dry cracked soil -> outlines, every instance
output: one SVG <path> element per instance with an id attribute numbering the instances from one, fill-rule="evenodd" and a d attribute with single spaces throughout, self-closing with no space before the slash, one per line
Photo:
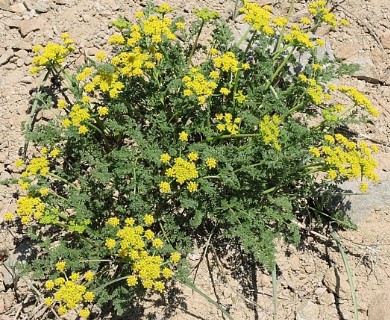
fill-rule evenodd
<path id="1" fill-rule="evenodd" d="M 378 159 L 381 182 L 372 186 L 369 194 L 352 197 L 349 214 L 358 224 L 358 230 L 340 232 L 355 283 L 358 306 L 359 319 L 381 320 L 390 319 L 390 124 L 390 0 L 335 0 L 330 2 L 335 13 L 350 20 L 350 27 L 346 30 L 336 30 L 326 27 L 317 30 L 317 34 L 325 38 L 332 50 L 335 57 L 347 62 L 360 64 L 360 70 L 352 76 L 341 79 L 341 83 L 352 84 L 368 96 L 382 113 L 375 123 L 351 128 L 359 137 L 377 144 L 380 148 Z M 112 19 L 122 16 L 130 18 L 146 4 L 143 0 L 78 0 L 0 0 L 0 179 L 17 178 L 20 173 L 13 165 L 24 143 L 20 124 L 27 119 L 31 89 L 37 86 L 39 80 L 28 74 L 32 59 L 31 45 L 42 44 L 58 39 L 60 33 L 67 32 L 90 57 L 99 49 L 107 47 L 107 40 L 111 30 L 109 23 Z M 309 232 L 300 246 L 296 248 L 282 243 L 278 244 L 277 262 L 278 268 L 278 319 L 312 320 L 317 319 L 354 319 L 353 305 L 345 268 L 335 243 L 315 232 Z M 193 265 L 198 265 L 195 283 L 203 291 L 228 309 L 234 319 L 273 319 L 272 286 L 271 275 L 260 268 L 249 269 L 244 265 L 235 261 L 232 247 L 221 260 L 216 257 L 217 247 L 209 250 L 207 256 L 202 259 L 200 250 L 188 257 Z M 48 319 L 42 308 L 42 304 L 27 277 L 18 278 L 13 267 L 15 261 L 29 255 L 29 246 L 18 229 L 3 223 L 5 212 L 16 211 L 15 197 L 16 187 L 0 185 L 0 320 L 21 319 Z M 163 301 L 156 297 L 150 297 L 141 310 L 130 310 L 121 319 L 223 319 L 222 313 L 196 293 L 187 288 L 178 286 L 174 297 Z M 166 0 L 180 15 L 189 16 L 194 8 L 209 7 L 227 17 L 234 8 L 234 2 L 230 0 Z M 255 0 L 260 4 L 271 4 L 275 13 L 287 12 L 289 5 L 289 0 Z M 301 18 L 308 2 L 301 0 L 295 6 L 293 18 Z M 353 183 L 344 187 L 352 190 L 357 187 Z"/>

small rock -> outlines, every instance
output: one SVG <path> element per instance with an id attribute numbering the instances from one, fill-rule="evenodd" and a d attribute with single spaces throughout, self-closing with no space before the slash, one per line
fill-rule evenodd
<path id="1" fill-rule="evenodd" d="M 15 55 L 19 57 L 20 58 L 26 58 L 28 56 L 28 52 L 25 50 L 20 50 L 16 52 L 15 51 Z"/>
<path id="2" fill-rule="evenodd" d="M 296 320 L 307 320 L 318 319 L 320 310 L 318 305 L 309 300 L 307 300 L 300 303 L 297 308 Z"/>
<path id="3" fill-rule="evenodd" d="M 31 51 L 32 46 L 31 43 L 30 43 L 22 40 L 12 45 L 12 48 L 15 49 Z"/>
<path id="4" fill-rule="evenodd" d="M 10 9 L 10 4 L 9 0 L 0 0 L 0 9 L 9 11 Z"/>
<path id="5" fill-rule="evenodd" d="M 387 31 L 381 36 L 380 41 L 381 39 L 381 43 L 383 47 L 383 48 L 388 49 L 390 49 L 390 30 Z"/>
<path id="6" fill-rule="evenodd" d="M 10 6 L 10 11 L 16 13 L 26 13 L 27 11 L 27 10 L 23 3 L 16 3 Z"/>
<path id="7" fill-rule="evenodd" d="M 337 295 L 339 298 L 344 299 L 350 299 L 351 297 L 350 287 L 347 278 L 346 274 L 342 273 L 339 272 L 337 268 L 332 268 L 328 269 L 324 277 L 323 282 L 327 289 Z"/>
<path id="8" fill-rule="evenodd" d="M 21 58 L 19 58 L 16 62 L 16 66 L 19 67 L 25 66 L 23 65 L 25 64 L 23 59 Z"/>
<path id="9" fill-rule="evenodd" d="M 375 65 L 369 56 L 358 56 L 360 55 L 349 58 L 346 62 L 351 64 L 355 64 L 359 65 L 360 69 L 355 72 L 352 76 L 356 77 L 357 79 L 366 81 L 367 82 L 375 84 L 382 82 L 382 80 L 377 71 Z"/>
<path id="10" fill-rule="evenodd" d="M 43 25 L 43 20 L 40 18 L 35 18 L 28 20 L 24 20 L 20 22 L 20 32 L 23 38 L 24 37 L 29 33 L 40 29 L 41 29 Z"/>
<path id="11" fill-rule="evenodd" d="M 32 76 L 26 76 L 20 80 L 22 81 L 20 82 L 27 84 L 31 84 L 33 80 Z M 19 171 L 15 171 L 13 172 L 17 172 Z"/>
<path id="12" fill-rule="evenodd" d="M 17 18 L 19 17 L 13 17 L 13 19 L 8 19 L 4 21 L 5 25 L 12 29 L 13 28 L 19 28 L 20 26 L 20 19 Z"/>
<path id="13" fill-rule="evenodd" d="M 45 13 L 49 11 L 49 7 L 48 4 L 42 1 L 38 1 L 34 6 L 35 11 L 38 13 Z"/>
<path id="14" fill-rule="evenodd" d="M 387 289 L 383 291 L 379 294 L 374 297 L 370 306 L 369 305 L 368 314 L 368 319 L 371 320 L 390 320 L 389 306 L 390 304 L 390 297 L 388 293 L 390 288 L 387 288 Z"/>
<path id="15" fill-rule="evenodd" d="M 349 41 L 345 43 L 344 43 L 337 47 L 334 51 L 335 56 L 339 59 L 344 60 L 348 59 L 358 54 L 360 48 L 359 44 L 353 41 Z"/>
<path id="16" fill-rule="evenodd" d="M 67 0 L 55 0 L 54 2 L 58 5 L 66 5 L 67 4 Z"/>
<path id="17" fill-rule="evenodd" d="M 14 55 L 14 53 L 12 49 L 8 49 L 7 51 L 3 53 L 0 57 L 0 65 L 6 64 Z"/>
<path id="18" fill-rule="evenodd" d="M 14 283 L 14 275 L 15 277 L 13 270 L 5 263 L 9 260 L 7 259 L 4 264 L 3 263 L 0 267 L 0 272 L 2 275 L 2 282 L 6 289 L 9 288 L 13 287 Z"/>

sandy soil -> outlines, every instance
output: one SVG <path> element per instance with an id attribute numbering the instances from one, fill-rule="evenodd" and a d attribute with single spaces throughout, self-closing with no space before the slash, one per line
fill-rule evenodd
<path id="1" fill-rule="evenodd" d="M 110 30 L 109 21 L 120 16 L 131 18 L 134 12 L 142 8 L 144 2 L 140 0 L 127 1 L 123 0 L 50 0 L 42 1 L 0 0 L 0 181 L 20 174 L 13 165 L 24 143 L 20 124 L 28 118 L 30 91 L 39 82 L 28 74 L 32 58 L 31 46 L 57 39 L 62 32 L 68 32 L 77 42 L 78 47 L 84 48 L 87 55 L 93 55 L 98 48 L 105 47 Z M 381 149 L 379 157 L 380 167 L 383 172 L 390 170 L 390 5 L 388 0 L 334 0 L 334 12 L 350 21 L 350 26 L 346 32 L 324 28 L 319 28 L 318 33 L 326 38 L 337 58 L 363 66 L 358 76 L 346 78 L 341 81 L 355 86 L 369 96 L 382 115 L 375 123 L 353 128 L 361 137 L 376 142 Z M 354 319 L 350 288 L 341 256 L 335 243 L 309 230 L 305 239 L 298 248 L 280 243 L 277 257 L 278 273 L 278 319 Z M 273 312 L 271 275 L 250 263 L 242 263 L 237 258 L 240 254 L 239 248 L 229 247 L 230 254 L 218 254 L 220 248 L 212 242 L 206 255 L 202 256 L 202 248 L 189 257 L 196 275 L 196 285 L 227 309 L 234 319 L 273 319 Z M 359 306 L 359 319 L 381 320 L 390 319 L 389 275 L 390 269 L 390 208 L 374 209 L 365 213 L 357 231 L 340 232 L 340 238 L 345 247 L 354 278 Z M 45 319 L 39 316 L 39 302 L 25 277 L 14 282 L 12 264 L 19 254 L 28 252 L 28 244 L 17 230 L 0 224 L 0 320 L 17 319 Z M 187 288 L 178 286 L 172 295 L 163 300 L 153 297 L 147 301 L 143 310 L 129 312 L 122 319 L 223 319 L 222 313 L 196 293 Z M 232 0 L 167 0 L 182 15 L 188 16 L 195 7 L 210 7 L 226 16 L 235 8 Z M 4 220 L 4 213 L 16 210 L 15 186 L 0 186 L 0 223 Z M 261 4 L 272 4 L 276 13 L 287 12 L 289 0 L 257 0 Z M 307 1 L 298 1 L 294 17 L 301 17 Z"/>

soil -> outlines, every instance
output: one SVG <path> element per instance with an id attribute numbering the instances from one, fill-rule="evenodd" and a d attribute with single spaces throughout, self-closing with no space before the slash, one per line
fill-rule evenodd
<path id="1" fill-rule="evenodd" d="M 28 74 L 32 59 L 31 46 L 57 40 L 61 33 L 68 32 L 79 48 L 84 48 L 86 55 L 93 55 L 98 49 L 105 48 L 111 27 L 108 22 L 120 16 L 130 18 L 146 4 L 140 0 L 127 1 L 123 0 L 25 0 L 0 0 L 0 180 L 16 177 L 20 174 L 13 164 L 20 155 L 24 142 L 20 123 L 27 120 L 31 90 L 40 82 Z M 320 28 L 316 33 L 327 40 L 336 58 L 361 65 L 361 70 L 354 76 L 341 79 L 341 83 L 355 86 L 368 96 L 381 112 L 381 116 L 374 123 L 349 128 L 361 138 L 376 143 L 382 149 L 378 156 L 380 174 L 385 177 L 390 168 L 390 7 L 388 0 L 340 0 L 331 2 L 334 6 L 334 12 L 350 21 L 350 28 L 342 30 Z M 351 292 L 341 254 L 335 241 L 308 229 L 307 235 L 298 248 L 282 243 L 278 243 L 277 264 L 278 319 L 354 319 L 354 309 Z M 357 218 L 354 212 L 348 213 L 359 222 L 357 231 L 338 232 L 344 246 L 356 289 L 359 319 L 382 320 L 389 319 L 390 259 L 390 207 L 372 204 Z M 193 266 L 196 286 L 228 310 L 234 319 L 273 319 L 274 307 L 271 274 L 247 261 L 243 263 L 237 257 L 239 249 L 227 246 L 226 255 L 216 254 L 221 248 L 211 242 L 205 255 L 202 247 L 188 257 Z M 15 186 L 0 186 L 0 320 L 19 319 L 45 319 L 42 306 L 28 278 L 15 278 L 14 261 L 24 259 L 30 254 L 31 249 L 22 232 L 3 223 L 5 213 L 16 209 Z M 142 310 L 128 312 L 122 319 L 223 319 L 222 313 L 197 293 L 178 284 L 172 295 L 163 300 L 152 296 L 146 302 Z M 218 11 L 226 18 L 234 9 L 234 2 L 229 0 L 204 0 L 202 6 Z M 200 5 L 198 0 L 167 0 L 179 13 L 189 17 L 193 9 Z M 261 4 L 270 4 L 276 13 L 287 12 L 289 4 L 288 0 L 256 0 Z M 297 2 L 294 17 L 300 18 L 307 2 L 302 0 Z M 379 184 L 377 191 L 382 192 Z M 371 203 L 368 195 L 366 202 Z"/>

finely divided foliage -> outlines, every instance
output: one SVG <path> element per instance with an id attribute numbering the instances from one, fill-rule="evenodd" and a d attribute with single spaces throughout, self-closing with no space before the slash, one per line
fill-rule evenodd
<path id="1" fill-rule="evenodd" d="M 335 28 L 347 25 L 326 8 L 325 0 L 310 3 L 308 16 L 293 24 L 288 17 L 275 17 L 270 7 L 245 1 L 240 11 L 249 31 L 237 42 L 232 39 L 230 30 L 218 14 L 205 9 L 194 11 L 199 20 L 190 27 L 167 5 L 155 6 L 151 4 L 131 21 L 120 19 L 112 23 L 118 30 L 107 40 L 112 46 L 112 52 L 99 52 L 74 72 L 71 62 L 77 51 L 76 44 L 64 33 L 61 44 L 50 43 L 45 46 L 35 46 L 32 73 L 46 72 L 45 81 L 54 76 L 61 80 L 60 86 L 49 93 L 39 89 L 40 109 L 51 109 L 54 117 L 49 122 L 36 125 L 32 132 L 26 132 L 27 138 L 35 143 L 35 155 L 29 159 L 19 159 L 15 165 L 23 170 L 18 182 L 21 190 L 16 214 L 40 249 L 40 256 L 30 266 L 35 276 L 47 279 L 42 288 L 46 303 L 59 317 L 74 309 L 84 319 L 93 315 L 93 304 L 113 308 L 120 315 L 134 296 L 143 297 L 150 292 L 163 293 L 174 279 L 186 281 L 184 256 L 190 252 L 197 232 L 213 227 L 221 241 L 234 241 L 268 269 L 274 265 L 274 239 L 280 236 L 297 244 L 299 237 L 296 220 L 306 221 L 309 212 L 320 222 L 335 215 L 337 223 L 344 223 L 337 212 L 324 214 L 309 205 L 333 191 L 338 183 L 352 178 L 361 180 L 361 191 L 367 191 L 367 180 L 378 181 L 373 156 L 378 148 L 342 135 L 338 129 L 358 116 L 377 116 L 378 112 L 367 98 L 354 88 L 334 85 L 328 75 L 337 75 L 339 66 L 326 60 L 318 60 L 317 49 L 325 44 L 323 39 L 314 37 L 311 32 L 324 22 Z M 214 32 L 207 46 L 198 46 L 206 23 Z M 306 66 L 298 65 L 297 56 L 307 52 L 310 57 Z M 336 102 L 335 97 L 344 94 L 344 104 Z M 11 221 L 15 215 L 8 213 L 5 218 Z"/>

